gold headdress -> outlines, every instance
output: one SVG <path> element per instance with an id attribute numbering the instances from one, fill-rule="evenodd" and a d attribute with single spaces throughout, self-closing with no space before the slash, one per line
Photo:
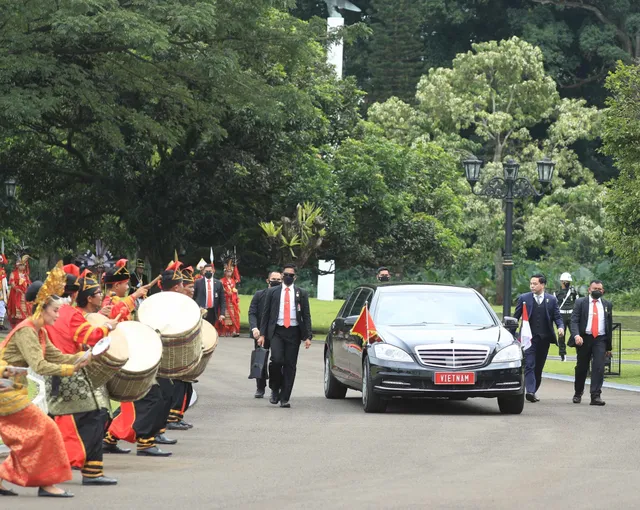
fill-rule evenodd
<path id="1" fill-rule="evenodd" d="M 61 296 L 64 292 L 66 281 L 66 274 L 64 271 L 62 261 L 59 261 L 53 269 L 48 273 L 45 281 L 39 291 L 33 304 L 36 308 L 32 318 L 37 319 L 41 313 L 44 307 L 52 296 Z"/>

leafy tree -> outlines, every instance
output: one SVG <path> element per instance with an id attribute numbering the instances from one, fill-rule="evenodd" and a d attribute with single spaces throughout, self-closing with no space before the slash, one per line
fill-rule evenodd
<path id="1" fill-rule="evenodd" d="M 640 261 L 640 209 L 637 202 L 640 196 L 640 67 L 636 65 L 628 65 L 620 63 L 616 71 L 607 78 L 607 87 L 611 94 L 607 104 L 603 131 L 604 151 L 613 157 L 616 165 L 620 170 L 620 175 L 612 184 L 607 195 L 606 204 L 608 223 L 608 239 L 617 256 L 632 267 L 637 266 Z"/>

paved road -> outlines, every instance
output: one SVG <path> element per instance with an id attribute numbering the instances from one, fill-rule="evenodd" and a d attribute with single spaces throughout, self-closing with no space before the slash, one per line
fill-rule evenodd
<path id="1" fill-rule="evenodd" d="M 622 358 L 621 363 L 623 364 L 636 365 L 640 365 L 640 360 L 630 360 Z M 567 355 L 566 358 L 567 362 L 576 362 L 577 358 L 576 356 Z M 547 359 L 559 361 L 561 360 L 560 356 L 556 356 L 550 355 Z"/>
<path id="2" fill-rule="evenodd" d="M 35 500 L 33 489 L 18 489 L 22 497 L 11 499 L 11 510 L 44 508 L 48 510 L 80 508 L 123 509 L 324 509 L 396 508 L 409 509 L 509 509 L 638 507 L 637 488 L 640 484 L 638 394 L 609 390 L 604 395 L 608 406 L 601 408 L 572 404 L 570 384 L 545 380 L 540 392 L 541 403 L 527 405 L 521 416 L 501 416 L 494 400 L 472 400 L 465 402 L 434 401 L 392 405 L 385 415 L 364 415 L 357 393 L 349 392 L 346 401 L 327 401 L 322 394 L 322 343 L 315 343 L 309 351 L 302 351 L 291 409 L 282 409 L 252 398 L 253 382 L 247 379 L 251 341 L 242 339 L 222 339 L 209 370 L 198 385 L 199 403 L 187 416 L 197 427 L 190 431 L 173 433 L 181 442 L 172 448 L 174 456 L 167 459 L 150 459 L 131 456 L 106 456 L 107 474 L 120 478 L 120 485 L 113 488 L 82 488 L 77 471 L 67 487 L 77 494 L 73 501 Z"/>

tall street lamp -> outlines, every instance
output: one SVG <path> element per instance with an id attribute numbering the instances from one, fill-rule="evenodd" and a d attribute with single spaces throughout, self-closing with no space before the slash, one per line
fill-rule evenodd
<path id="1" fill-rule="evenodd" d="M 512 268 L 513 268 L 512 251 L 513 217 L 513 206 L 514 198 L 523 198 L 532 196 L 539 197 L 544 196 L 544 189 L 551 183 L 556 163 L 547 157 L 537 162 L 538 179 L 543 188 L 543 193 L 538 193 L 529 180 L 524 177 L 518 177 L 519 165 L 512 159 L 508 159 L 503 165 L 503 177 L 494 177 L 479 191 L 475 192 L 475 186 L 480 180 L 482 161 L 472 155 L 471 157 L 463 161 L 466 177 L 475 195 L 504 200 L 506 217 L 505 228 L 505 247 L 503 256 L 504 286 L 503 318 L 511 315 Z"/>

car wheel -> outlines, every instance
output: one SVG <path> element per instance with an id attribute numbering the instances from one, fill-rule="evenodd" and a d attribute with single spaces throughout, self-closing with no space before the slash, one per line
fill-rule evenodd
<path id="1" fill-rule="evenodd" d="M 387 401 L 383 399 L 378 395 L 374 393 L 370 372 L 370 367 L 368 358 L 366 357 L 363 365 L 362 388 L 362 398 L 363 408 L 366 413 L 381 413 L 386 411 Z"/>
<path id="2" fill-rule="evenodd" d="M 344 399 L 348 388 L 338 381 L 331 372 L 330 365 L 330 355 L 328 349 L 325 355 L 324 372 L 324 391 L 326 399 Z"/>
<path id="3" fill-rule="evenodd" d="M 524 393 L 519 395 L 511 396 L 498 397 L 498 403 L 501 413 L 506 414 L 521 414 L 523 410 L 524 406 L 525 397 Z"/>

